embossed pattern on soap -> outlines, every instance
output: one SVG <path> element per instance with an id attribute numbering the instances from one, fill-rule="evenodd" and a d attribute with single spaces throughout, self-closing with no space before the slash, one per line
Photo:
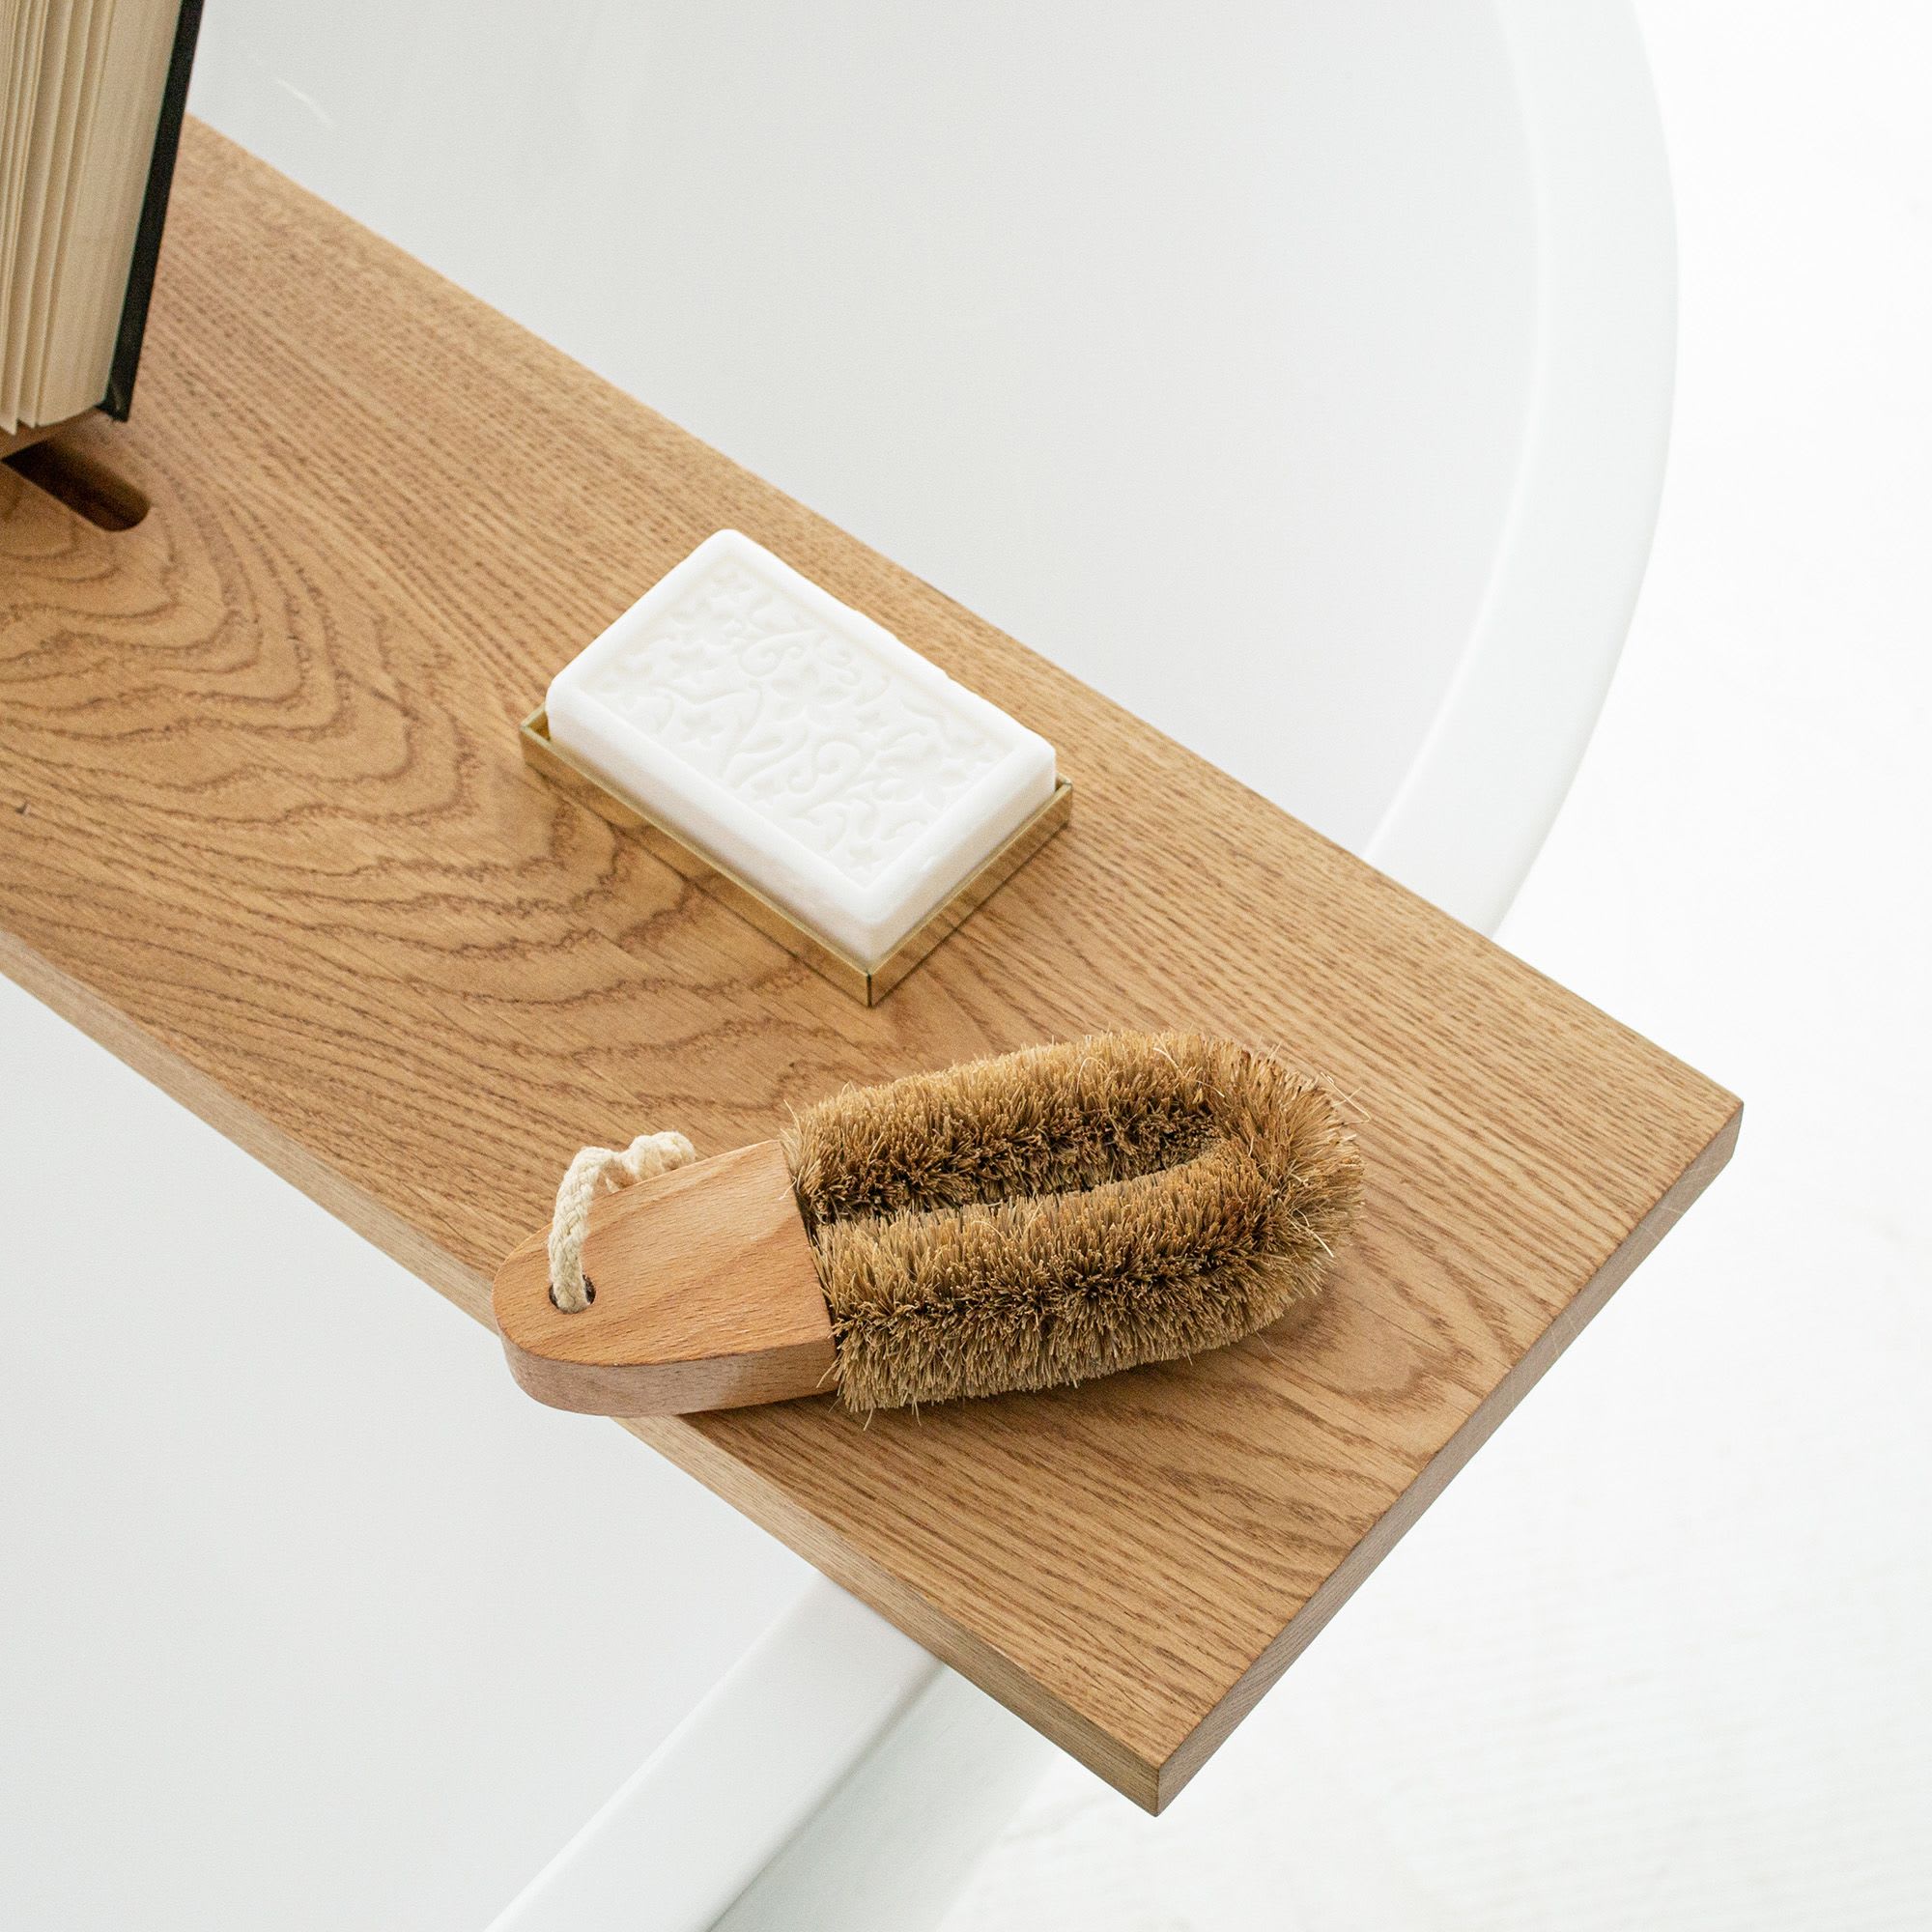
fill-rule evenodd
<path id="1" fill-rule="evenodd" d="M 749 568 L 722 559 L 632 644 L 590 673 L 584 687 L 599 702 L 738 797 L 765 820 L 816 852 L 855 883 L 867 885 L 1001 759 L 1003 750 L 988 733 L 949 707 L 944 697 L 885 665 L 866 644 L 825 624 Z"/>

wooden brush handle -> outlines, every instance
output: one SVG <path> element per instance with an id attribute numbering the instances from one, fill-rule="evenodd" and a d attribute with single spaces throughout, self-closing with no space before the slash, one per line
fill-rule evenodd
<path id="1" fill-rule="evenodd" d="M 856 1411 L 1061 1385 L 1217 1348 L 1253 1333 L 1315 1289 L 1360 1192 L 1359 1156 L 1325 1093 L 1310 1078 L 1236 1043 L 1200 1036 L 1118 1034 L 1038 1048 L 837 1095 L 805 1112 L 786 1136 L 595 1196 L 580 1255 L 590 1304 L 568 1313 L 552 1299 L 546 1236 L 534 1235 L 509 1257 L 496 1281 L 497 1319 L 516 1379 L 551 1406 L 611 1414 L 677 1413 L 790 1399 L 835 1388 Z"/>
<path id="2" fill-rule="evenodd" d="M 777 1142 L 764 1142 L 686 1166 L 597 1199 L 582 1248 L 583 1272 L 595 1298 L 580 1312 L 564 1313 L 551 1300 L 546 1232 L 532 1235 L 507 1257 L 495 1280 L 495 1315 L 512 1373 L 524 1390 L 551 1406 L 608 1415 L 674 1414 L 792 1399 L 833 1387 L 837 1364 L 831 1322 L 782 1150 Z"/>

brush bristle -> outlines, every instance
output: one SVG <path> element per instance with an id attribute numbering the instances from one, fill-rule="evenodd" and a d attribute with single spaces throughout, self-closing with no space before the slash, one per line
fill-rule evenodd
<path id="1" fill-rule="evenodd" d="M 1322 1087 L 1276 1060 L 1223 1039 L 1185 1034 L 1120 1034 L 1037 1048 L 838 1095 L 806 1112 L 783 1140 L 833 1321 L 843 1399 L 855 1411 L 1054 1386 L 1223 1346 L 1265 1325 L 1319 1287 L 1330 1248 L 1360 1200 L 1360 1156 Z"/>

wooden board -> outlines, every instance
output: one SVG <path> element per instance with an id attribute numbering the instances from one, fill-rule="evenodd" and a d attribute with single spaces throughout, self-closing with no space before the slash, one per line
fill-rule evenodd
<path id="1" fill-rule="evenodd" d="M 1107 1026 L 1191 1027 L 1279 1044 L 1336 1082 L 1365 1150 L 1369 1204 L 1325 1297 L 1242 1348 L 1064 1392 L 851 1421 L 828 1400 L 646 1425 L 639 1433 L 1151 1809 L 1173 1796 L 1724 1161 L 1738 1125 L 1732 1097 L 198 127 L 185 135 L 134 423 L 68 432 L 154 505 L 134 528 L 104 531 L 0 469 L 0 965 L 480 1318 L 496 1263 L 533 1225 L 576 1147 L 677 1125 L 707 1154 L 770 1137 L 787 1111 L 837 1087 Z M 705 534 L 740 527 L 1057 744 L 1082 813 L 880 1007 L 866 1009 L 522 764 L 516 732 L 552 672 Z"/>

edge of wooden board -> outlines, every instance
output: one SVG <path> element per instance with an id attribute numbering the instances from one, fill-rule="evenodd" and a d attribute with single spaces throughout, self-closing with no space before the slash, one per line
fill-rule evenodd
<path id="1" fill-rule="evenodd" d="M 0 924 L 0 973 L 327 1210 L 402 1266 L 479 1321 L 489 1321 L 489 1282 L 480 1272 L 474 1273 L 290 1135 L 274 1125 L 100 995 L 64 973 Z"/>
<path id="2" fill-rule="evenodd" d="M 1555 1317 L 1406 1490 L 1168 1759 L 1154 1769 L 1151 1811 L 1158 1813 L 1180 1791 L 1489 1438 L 1726 1165 L 1738 1142 L 1744 1103 L 1732 1095 L 1732 1110 L 1710 1141 L 1594 1274 Z"/>
<path id="3" fill-rule="evenodd" d="M 1039 1731 L 1144 1809 L 1158 1814 L 1179 1792 L 1725 1165 L 1737 1142 L 1744 1108 L 1734 1097 L 1731 1111 L 1711 1140 L 1288 1624 L 1165 1761 L 1142 1756 L 1041 1687 L 992 1645 L 958 1625 L 897 1577 L 850 1547 L 781 1490 L 753 1472 L 689 1424 L 676 1417 L 626 1421 L 627 1429 Z M 117 1009 L 0 927 L 0 971 L 483 1324 L 490 1324 L 489 1279 L 441 1249 Z"/>

